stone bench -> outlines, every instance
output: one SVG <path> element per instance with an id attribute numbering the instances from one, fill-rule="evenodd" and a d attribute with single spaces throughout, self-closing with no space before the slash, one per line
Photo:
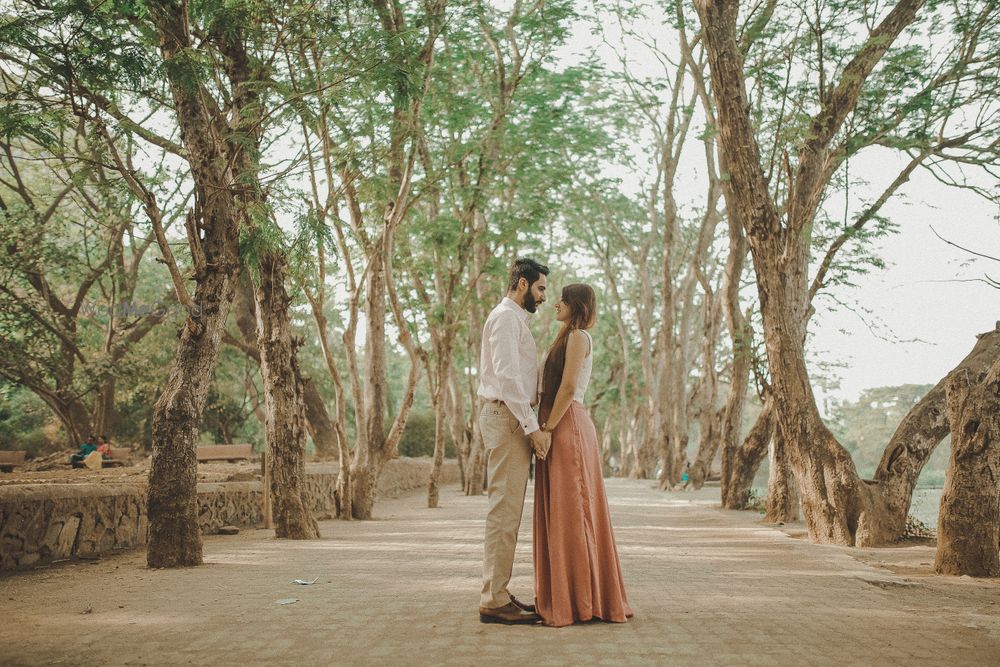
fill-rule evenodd
<path id="1" fill-rule="evenodd" d="M 23 464 L 26 456 L 26 452 L 22 450 L 0 450 L 0 471 L 5 472 L 13 472 L 14 468 Z"/>
<path id="2" fill-rule="evenodd" d="M 102 467 L 116 467 L 128 465 L 132 465 L 132 450 L 128 448 L 119 448 L 110 448 L 110 457 L 102 459 Z"/>
<path id="3" fill-rule="evenodd" d="M 249 459 L 253 456 L 251 444 L 226 444 L 220 445 L 201 446 L 197 447 L 197 458 L 198 462 L 222 461 L 235 462 Z"/>

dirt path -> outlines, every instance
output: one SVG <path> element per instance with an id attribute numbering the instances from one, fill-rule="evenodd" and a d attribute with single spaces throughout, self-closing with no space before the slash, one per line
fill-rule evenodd
<path id="1" fill-rule="evenodd" d="M 322 522 L 323 540 L 279 543 L 262 530 L 205 539 L 206 566 L 182 570 L 147 570 L 140 551 L 92 562 L 80 562 L 0 577 L 0 663 L 13 665 L 198 664 L 222 665 L 433 664 L 617 664 L 621 663 L 786 665 L 791 664 L 998 664 L 1000 660 L 1000 582 L 944 578 L 929 574 L 930 547 L 862 552 L 862 558 L 884 562 L 897 572 L 862 562 L 840 548 L 813 545 L 757 523 L 757 514 L 716 511 L 718 489 L 663 495 L 644 482 L 610 480 L 608 486 L 628 591 L 637 618 L 625 625 L 590 624 L 561 629 L 481 625 L 477 615 L 484 498 L 466 498 L 451 488 L 442 493 L 443 509 L 426 510 L 421 493 L 379 503 L 375 522 Z M 529 501 L 512 591 L 531 598 Z M 316 578 L 314 586 L 290 584 L 291 580 Z M 275 601 L 291 598 L 299 602 L 282 606 Z"/>

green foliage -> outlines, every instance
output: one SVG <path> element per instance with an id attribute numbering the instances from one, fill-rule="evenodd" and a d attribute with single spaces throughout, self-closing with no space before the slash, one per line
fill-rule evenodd
<path id="1" fill-rule="evenodd" d="M 35 456 L 46 453 L 52 444 L 43 429 L 51 415 L 46 405 L 29 391 L 0 378 L 0 449 L 13 450 L 24 450 Z"/>
<path id="2" fill-rule="evenodd" d="M 427 410 L 419 410 L 413 409 L 408 419 L 399 446 L 399 455 L 408 457 L 433 456 L 435 443 L 435 417 L 433 411 Z M 455 447 L 450 435 L 446 435 L 445 457 L 456 457 Z"/>
<path id="3" fill-rule="evenodd" d="M 151 229 L 141 204 L 115 171 L 100 131 L 107 130 L 170 220 L 181 221 L 190 205 L 190 176 L 136 127 L 182 144 L 172 107 L 178 87 L 207 96 L 232 116 L 224 141 L 249 156 L 249 170 L 231 174 L 234 184 L 252 189 L 240 235 L 240 254 L 252 273 L 267 252 L 285 253 L 295 276 L 291 314 L 296 333 L 306 341 L 299 359 L 326 398 L 334 394 L 302 291 L 324 289 L 336 364 L 346 376 L 343 344 L 349 268 L 360 278 L 371 243 L 379 239 L 386 205 L 399 193 L 399 166 L 413 156 L 412 192 L 395 242 L 395 281 L 410 329 L 429 354 L 449 354 L 464 393 L 474 381 L 480 317 L 500 293 L 511 257 L 522 252 L 538 255 L 553 267 L 553 285 L 576 279 L 594 284 L 599 296 L 595 377 L 591 395 L 597 416 L 608 419 L 647 393 L 639 366 L 641 333 L 660 324 L 655 293 L 648 323 L 637 314 L 645 282 L 626 246 L 642 247 L 647 267 L 658 267 L 662 258 L 662 219 L 649 217 L 647 194 L 629 190 L 661 156 L 646 147 L 651 124 L 694 119 L 689 141 L 710 141 L 716 134 L 685 81 L 675 117 L 663 112 L 673 90 L 669 76 L 627 76 L 609 67 L 606 54 L 565 56 L 589 6 L 567 0 L 524 6 L 461 3 L 443 6 L 407 0 L 398 4 L 406 28 L 387 29 L 377 4 L 352 0 L 324 4 L 254 0 L 198 0 L 185 4 L 194 44 L 164 62 L 154 18 L 170 4 L 156 0 L 58 0 L 41 4 L 14 0 L 0 27 L 0 55 L 9 76 L 0 97 L 0 139 L 12 147 L 35 202 L 19 196 L 5 171 L 0 216 L 0 374 L 23 385 L 60 390 L 91 405 L 98 385 L 116 380 L 120 437 L 145 441 L 153 405 L 170 362 L 180 318 L 173 315 L 115 360 L 104 345 L 140 323 L 101 315 L 117 302 L 162 304 L 168 280 L 161 266 L 144 259 L 134 278 L 127 266 L 141 257 Z M 850 173 L 851 159 L 876 146 L 908 157 L 930 149 L 939 138 L 975 128 L 977 145 L 957 156 L 967 164 L 995 163 L 1000 36 L 995 15 L 979 2 L 934 2 L 879 64 L 835 142 L 822 210 L 807 232 L 818 253 L 845 235 L 825 285 L 852 285 L 858 275 L 883 266 L 878 243 L 896 231 L 894 221 L 876 211 L 861 229 L 852 229 L 885 184 L 864 184 Z M 812 122 L 872 25 L 887 11 L 886 5 L 855 0 L 777 4 L 774 16 L 747 16 L 770 2 L 746 5 L 747 86 L 761 150 L 780 209 L 787 195 L 786 174 L 815 130 Z M 259 381 L 242 354 L 224 347 L 206 418 L 206 439 L 259 441 L 260 425 L 252 413 L 252 389 Z M 872 470 L 894 425 L 919 388 L 870 391 L 858 404 L 837 404 L 833 419 L 863 471 Z M 83 306 L 75 318 L 57 317 L 34 282 L 41 271 L 52 293 L 69 303 L 108 249 L 107 228 L 130 220 L 119 252 L 82 295 Z M 684 23 L 692 36 L 699 25 L 688 2 L 679 17 L 654 2 L 592 8 L 630 24 L 662 21 L 667 31 Z M 400 451 L 431 453 L 434 417 L 423 384 Z M 680 192 L 676 243 L 669 250 L 680 266 L 695 240 L 703 205 Z M 243 43 L 256 80 L 237 92 L 231 84 L 226 44 Z M 391 412 L 398 409 L 409 362 L 396 347 L 388 352 Z M 177 224 L 167 232 L 184 274 L 191 269 L 183 232 Z M 715 281 L 725 245 L 717 239 L 707 271 Z M 536 321 L 546 345 L 554 328 L 545 313 Z M 40 425 L 10 417 L 10 428 L 35 433 Z M 957 47 L 975 33 L 977 41 L 967 62 Z M 326 258 L 324 285 L 315 266 L 320 248 Z M 351 186 L 360 217 L 355 221 L 345 194 Z M 233 98 L 242 92 L 256 101 L 237 107 Z M 446 334 L 451 348 L 434 349 L 432 342 Z M 348 399 L 348 431 L 355 429 Z"/>

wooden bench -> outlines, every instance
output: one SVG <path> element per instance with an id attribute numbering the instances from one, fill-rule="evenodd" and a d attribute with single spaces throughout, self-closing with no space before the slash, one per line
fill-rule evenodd
<path id="1" fill-rule="evenodd" d="M 226 444 L 220 445 L 201 446 L 197 447 L 197 458 L 198 462 L 222 461 L 235 462 L 242 460 L 249 460 L 252 456 L 252 444 Z"/>
<path id="2" fill-rule="evenodd" d="M 102 467 L 106 468 L 111 467 L 115 467 L 128 465 L 132 465 L 132 450 L 128 448 L 113 448 L 110 449 L 110 458 L 104 458 L 102 461 Z"/>
<path id="3" fill-rule="evenodd" d="M 26 456 L 26 452 L 22 450 L 0 450 L 0 471 L 5 472 L 13 472 L 14 468 L 23 464 Z"/>

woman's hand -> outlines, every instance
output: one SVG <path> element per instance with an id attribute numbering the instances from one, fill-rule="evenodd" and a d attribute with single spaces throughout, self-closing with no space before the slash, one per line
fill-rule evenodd
<path id="1" fill-rule="evenodd" d="M 531 446 L 537 458 L 544 461 L 551 446 L 552 433 L 541 430 L 533 432 L 529 435 Z"/>

